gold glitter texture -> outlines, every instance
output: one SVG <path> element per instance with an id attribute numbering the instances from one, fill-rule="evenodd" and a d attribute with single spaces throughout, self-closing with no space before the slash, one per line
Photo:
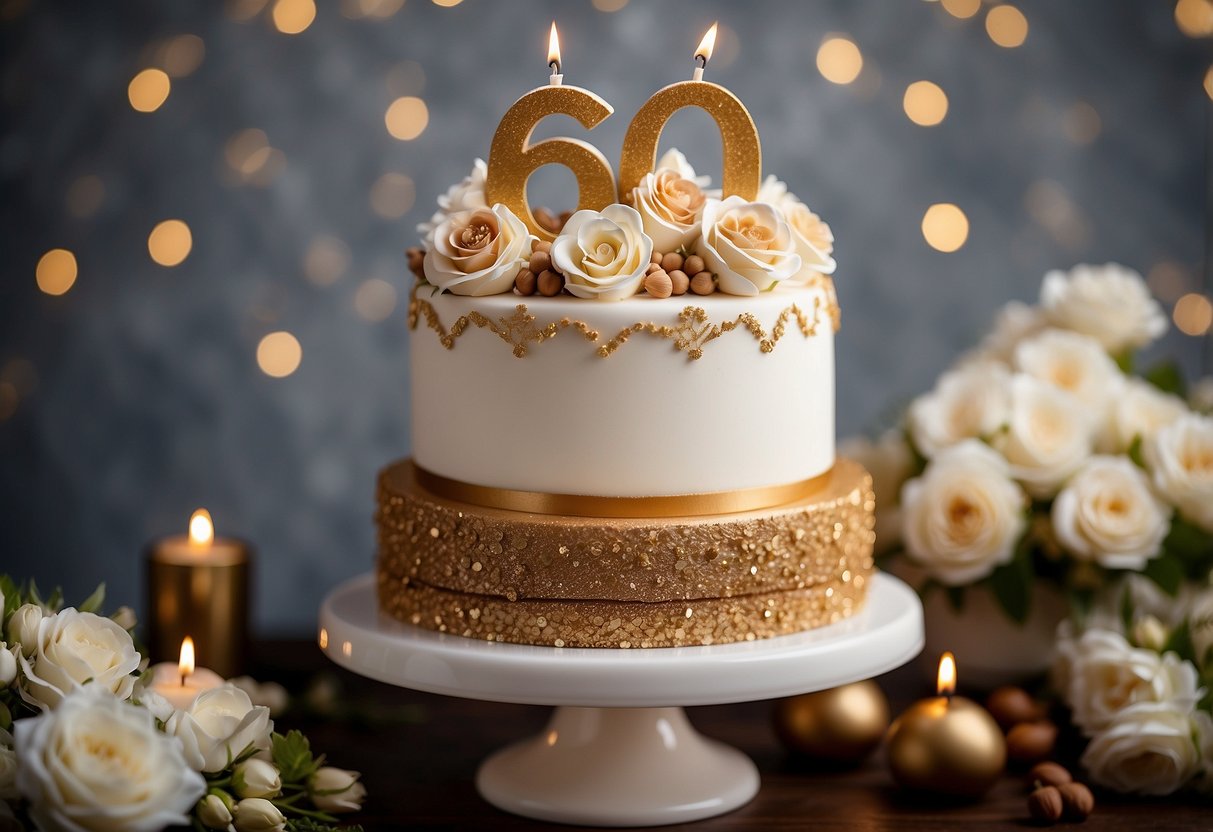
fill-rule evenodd
<path id="1" fill-rule="evenodd" d="M 636 114 L 628 128 L 623 145 L 619 173 L 619 202 L 629 203 L 632 191 L 655 166 L 660 137 L 669 118 L 678 111 L 687 107 L 700 107 L 716 121 L 721 134 L 723 154 L 722 197 L 738 195 L 748 201 L 756 200 L 761 181 L 761 152 L 759 135 L 750 113 L 732 92 L 716 84 L 702 81 L 685 81 L 672 84 L 656 92 Z"/>
<path id="2" fill-rule="evenodd" d="M 701 359 L 706 344 L 735 329 L 747 331 L 758 341 L 761 352 L 770 353 L 786 333 L 789 324 L 794 321 L 804 338 L 812 337 L 816 332 L 819 315 L 824 310 L 836 328 L 839 320 L 837 304 L 831 291 L 827 304 L 815 297 L 811 313 L 806 313 L 795 303 L 781 311 L 769 334 L 753 313 L 741 313 L 734 319 L 712 324 L 706 308 L 687 306 L 680 312 L 675 325 L 664 325 L 653 322 L 638 322 L 627 327 L 596 349 L 600 357 L 607 358 L 620 348 L 633 334 L 643 333 L 672 341 L 676 350 L 686 353 L 689 360 Z M 511 345 L 515 357 L 522 358 L 528 354 L 528 344 L 539 344 L 570 328 L 577 330 L 590 342 L 598 342 L 600 334 L 586 323 L 565 317 L 541 326 L 525 304 L 518 304 L 513 315 L 492 319 L 475 310 L 460 316 L 449 329 L 442 323 L 434 306 L 418 294 L 419 286 L 415 286 L 411 295 L 408 313 L 408 328 L 415 330 L 422 321 L 435 332 L 445 349 L 453 349 L 456 341 L 471 326 L 489 330 Z"/>
<path id="3" fill-rule="evenodd" d="M 616 186 L 612 168 L 599 150 L 585 141 L 564 137 L 550 138 L 530 145 L 530 137 L 540 121 L 549 115 L 564 114 L 572 117 L 588 129 L 594 128 L 613 113 L 613 108 L 604 100 L 590 91 L 574 86 L 546 86 L 528 92 L 515 102 L 501 119 L 491 144 L 485 191 L 486 204 L 502 203 L 525 222 L 533 234 L 544 240 L 553 241 L 556 235 L 541 226 L 532 214 L 526 195 L 526 184 L 533 172 L 544 165 L 559 164 L 569 168 L 575 174 L 579 187 L 578 209 L 600 210 L 615 201 Z"/>

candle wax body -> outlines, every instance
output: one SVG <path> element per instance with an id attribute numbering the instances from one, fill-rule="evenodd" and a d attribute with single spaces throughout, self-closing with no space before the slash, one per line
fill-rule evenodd
<path id="1" fill-rule="evenodd" d="M 967 698 L 938 696 L 915 703 L 895 721 L 888 734 L 888 762 L 895 779 L 906 788 L 948 795 L 975 797 L 988 791 L 1002 774 L 1006 760 L 1006 744 L 1002 733 L 991 714 Z"/>
<path id="2" fill-rule="evenodd" d="M 194 672 L 186 676 L 183 685 L 178 664 L 168 662 L 164 662 L 152 666 L 152 681 L 150 689 L 163 696 L 178 710 L 183 710 L 189 707 L 198 693 L 224 685 L 225 680 L 215 672 L 207 668 L 197 667 Z"/>

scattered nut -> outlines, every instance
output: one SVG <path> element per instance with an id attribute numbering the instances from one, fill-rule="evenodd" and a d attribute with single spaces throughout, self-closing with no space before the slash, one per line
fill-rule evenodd
<path id="1" fill-rule="evenodd" d="M 675 270 L 668 273 L 672 283 L 672 294 L 677 295 L 684 295 L 689 289 L 690 279 L 684 270 Z"/>
<path id="2" fill-rule="evenodd" d="M 542 251 L 550 254 L 551 242 L 544 240 L 539 240 L 533 244 L 533 251 Z"/>
<path id="3" fill-rule="evenodd" d="M 661 262 L 662 268 L 668 272 L 682 268 L 684 264 L 684 259 L 682 255 L 676 252 L 670 252 L 663 255 Z"/>
<path id="4" fill-rule="evenodd" d="M 1051 825 L 1055 823 L 1062 817 L 1064 810 L 1064 801 L 1058 788 L 1053 786 L 1046 786 L 1033 791 L 1028 798 L 1028 809 L 1031 816 L 1036 821 L 1046 825 Z"/>
<path id="5" fill-rule="evenodd" d="M 564 280 L 562 276 L 556 272 L 549 269 L 539 274 L 537 280 L 537 285 L 539 293 L 547 297 L 551 297 L 558 294 L 563 290 Z"/>
<path id="6" fill-rule="evenodd" d="M 685 259 L 681 268 L 687 275 L 693 275 L 705 270 L 706 266 L 702 258 L 697 255 L 691 255 Z"/>
<path id="7" fill-rule="evenodd" d="M 1006 739 L 1008 757 L 1013 761 L 1026 764 L 1041 761 L 1051 754 L 1055 745 L 1058 733 L 1056 725 L 1046 720 L 1016 724 L 1008 733 Z"/>
<path id="8" fill-rule="evenodd" d="M 1035 765 L 1028 774 L 1028 783 L 1030 788 L 1038 788 L 1044 786 L 1060 786 L 1074 781 L 1071 773 L 1064 767 L 1054 762 L 1042 762 Z"/>
<path id="9" fill-rule="evenodd" d="M 650 262 L 646 268 L 645 274 L 648 275 L 660 270 L 662 269 L 660 263 Z"/>
<path id="10" fill-rule="evenodd" d="M 660 265 L 664 256 L 661 252 L 654 250 L 651 255 L 650 262 L 656 264 Z"/>
<path id="11" fill-rule="evenodd" d="M 672 281 L 670 275 L 666 272 L 660 269 L 653 272 L 646 277 L 644 281 L 644 287 L 650 296 L 657 298 L 668 298 L 672 293 Z"/>
<path id="12" fill-rule="evenodd" d="M 574 212 L 570 211 L 565 211 L 560 214 L 558 219 L 559 225 L 557 231 L 563 228 L 564 226 L 572 216 Z"/>
<path id="13" fill-rule="evenodd" d="M 715 291 L 715 284 L 712 274 L 707 271 L 702 271 L 693 276 L 690 281 L 690 289 L 695 293 L 699 295 L 708 295 Z"/>
<path id="14" fill-rule="evenodd" d="M 533 295 L 536 290 L 537 278 L 536 273 L 527 269 L 521 269 L 516 277 L 514 286 L 520 295 L 527 296 Z"/>
<path id="15" fill-rule="evenodd" d="M 1005 732 L 1020 723 L 1041 720 L 1045 715 L 1043 708 L 1023 688 L 1012 686 L 1004 686 L 993 691 L 987 699 L 986 707 Z"/>
<path id="16" fill-rule="evenodd" d="M 422 275 L 425 253 L 424 249 L 417 247 L 411 247 L 406 250 L 406 256 L 409 270 L 418 276 Z"/>
<path id="17" fill-rule="evenodd" d="M 1092 813 L 1095 804 L 1094 797 L 1091 791 L 1086 785 L 1075 782 L 1071 782 L 1058 787 L 1064 808 L 1064 817 L 1069 820 L 1078 821 L 1084 820 Z"/>
<path id="18" fill-rule="evenodd" d="M 529 261 L 529 270 L 535 274 L 539 274 L 546 270 L 551 268 L 551 258 L 549 252 L 534 250 Z"/>

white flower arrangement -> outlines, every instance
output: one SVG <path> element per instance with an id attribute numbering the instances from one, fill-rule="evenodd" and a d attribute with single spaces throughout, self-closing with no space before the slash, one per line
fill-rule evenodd
<path id="1" fill-rule="evenodd" d="M 1007 303 L 986 339 L 941 376 L 934 389 L 911 402 L 902 424 L 900 448 L 895 439 L 864 447 L 865 458 L 883 471 L 900 471 L 900 476 L 883 476 L 877 480 L 877 525 L 894 531 L 876 545 L 884 552 L 895 542 L 927 578 L 918 588 L 925 593 L 944 586 L 955 606 L 962 606 L 964 587 L 980 583 L 992 590 L 1002 609 L 1015 621 L 1026 621 L 1036 580 L 1058 584 L 1080 606 L 1087 606 L 1100 588 L 1115 582 L 1126 572 L 1142 572 L 1168 593 L 1177 593 L 1185 580 L 1206 581 L 1213 566 L 1213 428 L 1213 418 L 1197 410 L 1201 385 L 1191 405 L 1182 398 L 1183 382 L 1174 365 L 1163 365 L 1141 375 L 1132 374 L 1134 352 L 1162 334 L 1167 320 L 1138 273 L 1117 265 L 1079 267 L 1046 275 L 1038 305 Z M 955 465 L 955 449 L 976 442 L 1007 471 L 976 480 L 971 466 Z M 993 506 L 1015 502 L 989 496 L 1009 489 L 1021 508 L 1015 524 Z M 892 457 L 888 464 L 871 459 L 877 454 Z"/>
<path id="2" fill-rule="evenodd" d="M 136 623 L 130 608 L 122 607 L 111 617 L 102 616 L 103 587 L 76 608 L 63 608 L 61 592 L 43 600 L 35 585 L 19 586 L 8 576 L 0 575 L 0 748 L 0 827 L 20 829 L 27 824 L 48 832 L 152 832 L 171 826 L 191 825 L 198 830 L 318 832 L 337 829 L 337 814 L 359 810 L 367 795 L 358 774 L 324 766 L 300 732 L 275 733 L 269 704 L 283 705 L 285 691 L 273 684 L 260 685 L 246 677 L 199 694 L 187 708 L 179 710 L 148 686 L 148 664 L 130 634 Z"/>

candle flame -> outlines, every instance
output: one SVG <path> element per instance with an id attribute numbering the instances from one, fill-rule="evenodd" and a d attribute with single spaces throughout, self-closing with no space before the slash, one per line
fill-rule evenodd
<path id="1" fill-rule="evenodd" d="M 187 677 L 193 674 L 195 667 L 195 649 L 193 640 L 189 635 L 183 639 L 180 651 L 179 666 L 179 672 L 183 686 Z"/>
<path id="2" fill-rule="evenodd" d="M 199 546 L 209 545 L 214 540 L 214 528 L 211 514 L 204 508 L 198 508 L 191 516 L 189 522 L 189 538 L 192 545 Z"/>
<path id="3" fill-rule="evenodd" d="M 705 64 L 712 56 L 716 39 L 718 27 L 718 23 L 713 23 L 711 27 L 707 30 L 695 52 L 694 57 L 703 60 Z"/>
<path id="4" fill-rule="evenodd" d="M 548 57 L 547 59 L 549 66 L 555 64 L 554 71 L 559 74 L 561 63 L 561 56 L 559 38 L 555 22 L 553 21 L 551 25 L 549 40 Z"/>
<path id="5" fill-rule="evenodd" d="M 955 693 L 957 674 L 954 654 L 949 651 L 942 654 L 939 665 L 937 687 L 938 694 L 942 696 L 950 696 Z"/>

